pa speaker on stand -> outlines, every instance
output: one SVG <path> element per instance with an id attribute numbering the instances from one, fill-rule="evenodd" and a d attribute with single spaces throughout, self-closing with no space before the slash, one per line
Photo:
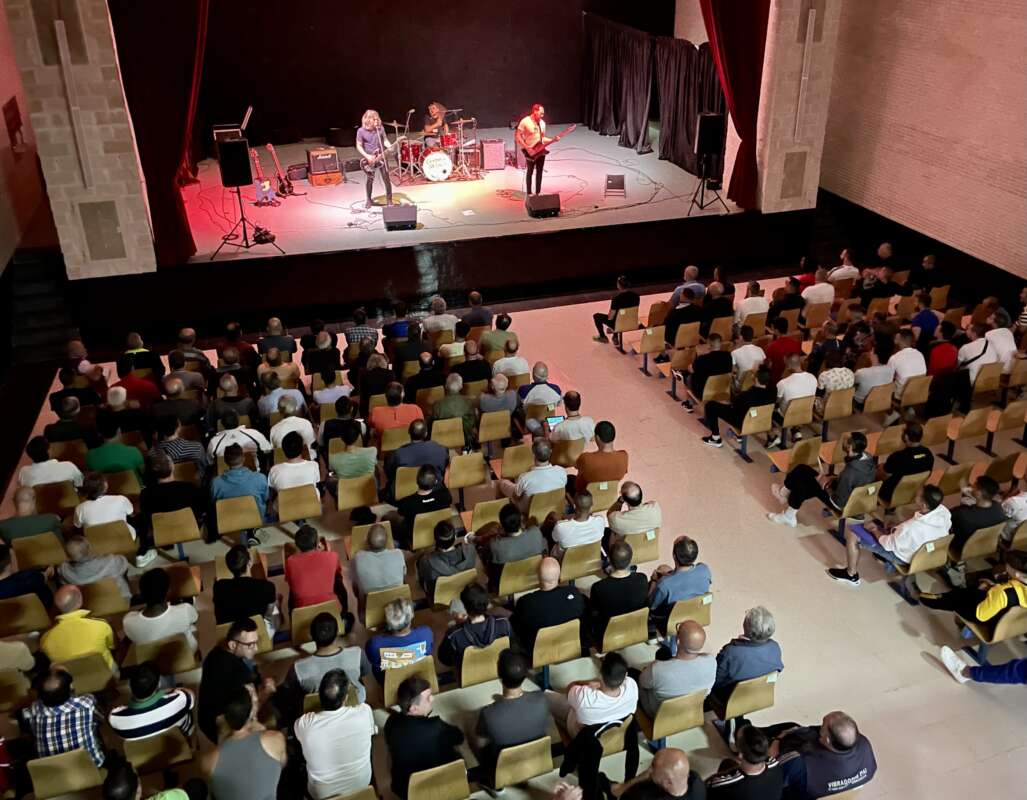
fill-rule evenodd
<path id="1" fill-rule="evenodd" d="M 691 215 L 693 209 L 697 207 L 701 211 L 717 202 L 723 206 L 725 212 L 731 213 L 719 193 L 721 184 L 715 167 L 723 152 L 725 133 L 725 116 L 719 113 L 703 112 L 698 116 L 695 140 L 695 147 L 700 181 L 693 194 L 687 216 Z M 713 196 L 707 198 L 708 193 Z"/>
<path id="2" fill-rule="evenodd" d="M 219 166 L 223 187 L 233 190 L 236 195 L 239 209 L 239 218 L 230 231 L 222 237 L 222 241 L 209 259 L 214 260 L 224 247 L 228 245 L 246 250 L 258 245 L 269 244 L 285 255 L 284 250 L 275 243 L 275 236 L 267 229 L 258 225 L 251 224 L 246 215 L 240 187 L 253 184 L 253 176 L 251 171 L 249 145 L 248 140 L 240 137 L 224 139 L 218 142 L 218 154 Z M 253 228 L 252 240 L 249 232 Z M 233 241 L 241 237 L 242 242 Z"/>

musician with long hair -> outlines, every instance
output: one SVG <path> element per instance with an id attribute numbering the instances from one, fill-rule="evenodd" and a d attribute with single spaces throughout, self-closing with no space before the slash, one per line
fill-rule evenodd
<path id="1" fill-rule="evenodd" d="M 427 107 L 427 112 L 424 116 L 423 130 L 426 146 L 432 147 L 438 144 L 441 136 L 450 133 L 449 126 L 445 119 L 447 108 L 437 101 L 432 101 Z"/>
<path id="2" fill-rule="evenodd" d="M 375 174 L 380 172 L 385 188 L 387 205 L 393 205 L 392 189 L 386 157 L 386 152 L 392 148 L 381 122 L 378 112 L 369 108 L 363 113 L 361 126 L 356 133 L 356 149 L 368 165 L 366 169 L 366 208 L 372 208 L 372 194 Z"/>

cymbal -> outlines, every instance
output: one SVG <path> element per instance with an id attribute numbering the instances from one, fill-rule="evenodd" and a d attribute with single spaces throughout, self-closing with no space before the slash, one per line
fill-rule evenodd
<path id="1" fill-rule="evenodd" d="M 468 119 L 464 119 L 460 119 L 449 122 L 450 125 L 458 125 L 473 124 L 477 122 L 475 118 Z"/>
<path id="2" fill-rule="evenodd" d="M 399 127 L 402 127 L 407 123 L 403 122 L 399 122 L 394 120 L 387 122 L 383 122 L 384 125 Z"/>

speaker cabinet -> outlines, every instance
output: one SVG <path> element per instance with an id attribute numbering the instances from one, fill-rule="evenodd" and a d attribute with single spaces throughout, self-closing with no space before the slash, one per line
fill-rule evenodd
<path id="1" fill-rule="evenodd" d="M 227 188 L 232 188 L 250 185 L 253 181 L 250 158 L 248 140 L 243 138 L 221 140 L 218 145 L 220 174 L 223 186 Z"/>
<path id="2" fill-rule="evenodd" d="M 405 205 L 387 206 L 383 207 L 383 217 L 386 231 L 407 230 L 411 230 L 416 229 L 417 223 L 417 207 L 413 204 L 403 204 Z"/>
<path id="3" fill-rule="evenodd" d="M 724 114 L 704 112 L 699 115 L 697 122 L 696 147 L 696 155 L 717 157 L 721 155 L 724 146 L 725 128 L 725 119 Z"/>
<path id="4" fill-rule="evenodd" d="M 497 170 L 503 170 L 505 167 L 505 143 L 503 139 L 484 139 L 482 142 L 482 163 L 483 167 L 486 171 Z"/>
<path id="5" fill-rule="evenodd" d="M 529 216 L 535 218 L 554 217 L 559 215 L 561 206 L 559 194 L 540 194 L 536 195 L 529 195 L 526 199 L 526 205 Z"/>

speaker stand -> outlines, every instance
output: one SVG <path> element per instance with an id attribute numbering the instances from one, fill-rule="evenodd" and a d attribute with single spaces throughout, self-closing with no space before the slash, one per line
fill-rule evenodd
<path id="1" fill-rule="evenodd" d="M 696 188 L 692 196 L 690 206 L 686 216 L 690 216 L 694 208 L 698 208 L 701 211 L 712 205 L 716 202 L 720 202 L 727 214 L 731 212 L 724 202 L 717 190 L 708 187 L 708 178 L 701 178 L 700 183 Z M 706 196 L 707 192 L 713 195 L 709 200 Z"/>
<path id="2" fill-rule="evenodd" d="M 257 246 L 262 243 L 250 241 L 249 229 L 250 223 L 246 216 L 240 188 L 234 187 L 239 208 L 239 218 L 231 230 L 222 237 L 222 242 L 211 256 L 209 260 L 213 261 L 224 247 L 228 245 L 247 250 Z M 281 254 L 285 255 L 285 251 L 274 242 L 266 242 L 277 249 Z M 239 238 L 237 231 L 241 226 L 242 244 L 232 240 Z"/>

